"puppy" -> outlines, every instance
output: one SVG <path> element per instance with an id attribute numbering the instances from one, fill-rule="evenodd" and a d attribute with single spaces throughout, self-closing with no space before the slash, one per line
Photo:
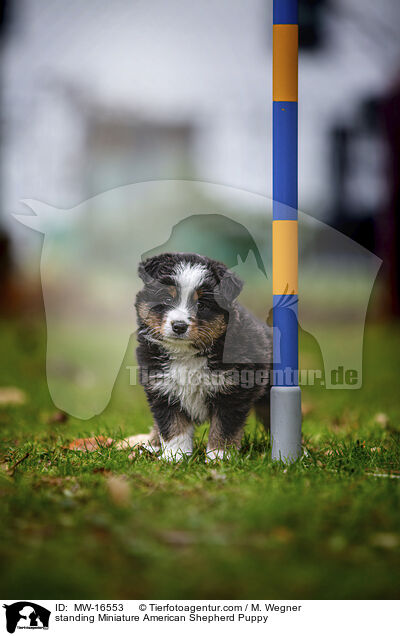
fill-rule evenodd
<path id="1" fill-rule="evenodd" d="M 149 441 L 152 447 L 161 447 L 161 457 L 167 460 L 177 460 L 192 453 L 194 425 L 207 421 L 211 422 L 206 456 L 209 461 L 222 458 L 231 446 L 239 447 L 246 419 L 252 406 L 268 427 L 269 413 L 270 374 L 272 366 L 272 338 L 270 328 L 259 321 L 236 301 L 243 284 L 224 264 L 197 254 L 177 253 L 166 253 L 149 258 L 139 264 L 139 275 L 145 285 L 137 296 L 135 305 L 139 322 L 137 355 L 141 379 L 155 422 Z"/>

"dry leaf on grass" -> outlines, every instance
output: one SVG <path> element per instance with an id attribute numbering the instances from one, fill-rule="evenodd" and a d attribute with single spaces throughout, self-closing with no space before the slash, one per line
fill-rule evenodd
<path id="1" fill-rule="evenodd" d="M 21 405 L 26 403 L 27 397 L 25 393 L 20 389 L 16 387 L 0 387 L 0 405 Z"/>
<path id="2" fill-rule="evenodd" d="M 155 446 L 153 446 L 150 440 L 151 436 L 149 432 L 148 434 L 140 434 L 126 438 L 116 444 L 115 448 L 120 450 L 125 449 L 132 449 L 132 452 L 129 454 L 128 459 L 132 460 L 138 455 L 144 452 L 152 454 L 158 452 L 159 448 Z"/>
<path id="3" fill-rule="evenodd" d="M 159 449 L 152 447 L 149 441 L 150 437 L 150 434 L 138 434 L 140 435 L 131 436 L 117 442 L 114 447 L 115 449 L 120 450 L 132 449 L 134 451 L 129 455 L 129 459 L 133 459 L 136 453 L 146 450 L 150 452 L 155 452 Z M 112 438 L 107 438 L 104 436 L 95 436 L 97 437 L 83 438 L 78 438 L 72 441 L 67 447 L 70 450 L 92 452 L 102 448 L 111 446 L 116 441 Z"/>
<path id="4" fill-rule="evenodd" d="M 68 445 L 68 449 L 76 451 L 81 451 L 92 452 L 104 447 L 110 447 L 114 440 L 111 438 L 107 438 L 103 436 L 96 436 L 98 437 L 83 438 L 79 438 L 74 440 Z"/>
<path id="5" fill-rule="evenodd" d="M 131 436 L 120 441 L 116 443 L 115 448 L 121 450 L 132 448 L 145 445 L 149 443 L 150 434 L 141 434 L 137 435 Z"/>

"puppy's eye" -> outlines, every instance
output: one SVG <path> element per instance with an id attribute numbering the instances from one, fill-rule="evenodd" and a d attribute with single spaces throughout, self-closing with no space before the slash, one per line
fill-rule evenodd
<path id="1" fill-rule="evenodd" d="M 199 300 L 197 304 L 197 307 L 198 311 L 203 311 L 207 309 L 208 307 L 207 302 L 203 300 Z"/>
<path id="2" fill-rule="evenodd" d="M 171 306 L 173 302 L 173 298 L 170 296 L 160 299 L 157 303 L 156 302 L 155 309 L 160 310 L 164 309 L 165 307 L 169 307 Z"/>

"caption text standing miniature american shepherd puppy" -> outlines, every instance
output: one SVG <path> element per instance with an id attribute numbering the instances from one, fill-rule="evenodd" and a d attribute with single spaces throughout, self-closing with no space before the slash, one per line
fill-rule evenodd
<path id="1" fill-rule="evenodd" d="M 192 453 L 194 425 L 209 420 L 210 426 L 207 453 L 207 460 L 222 458 L 230 445 L 239 446 L 247 416 L 252 406 L 267 427 L 269 416 L 269 399 L 272 344 L 270 329 L 249 313 L 236 299 L 242 288 L 242 282 L 223 264 L 197 254 L 167 253 L 150 258 L 139 264 L 139 274 L 145 286 L 137 295 L 136 306 L 139 324 L 137 357 L 140 368 L 140 375 L 155 422 L 149 442 L 153 448 L 161 447 L 161 457 L 168 460 L 180 459 Z"/>

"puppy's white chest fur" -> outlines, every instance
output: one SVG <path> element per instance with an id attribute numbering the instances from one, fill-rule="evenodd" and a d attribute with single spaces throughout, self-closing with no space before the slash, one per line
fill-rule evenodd
<path id="1" fill-rule="evenodd" d="M 169 361 L 165 366 L 162 380 L 158 381 L 154 388 L 163 394 L 179 401 L 183 409 L 187 412 L 191 419 L 200 423 L 205 421 L 209 415 L 208 398 L 213 395 L 219 390 L 223 390 L 229 383 L 225 375 L 217 372 L 213 372 L 208 368 L 207 357 L 196 357 L 188 355 L 189 356 L 179 356 Z"/>
<path id="2" fill-rule="evenodd" d="M 190 416 L 193 420 L 201 422 L 206 421 L 208 414 L 207 397 L 212 393 L 211 374 L 205 357 L 185 357 L 172 360 L 165 371 L 164 384 L 166 392 L 179 400 L 183 408 Z"/>

